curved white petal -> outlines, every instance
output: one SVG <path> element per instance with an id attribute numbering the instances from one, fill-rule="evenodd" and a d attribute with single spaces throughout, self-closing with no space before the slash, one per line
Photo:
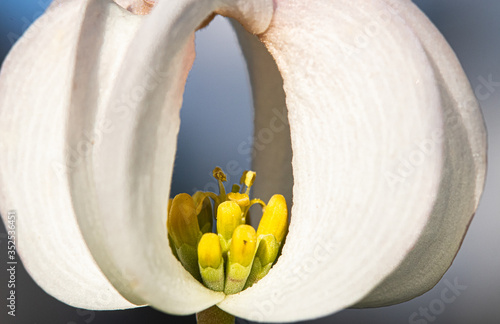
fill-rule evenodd
<path id="1" fill-rule="evenodd" d="M 315 1 L 314 6 L 298 1 L 279 1 L 270 28 L 260 36 L 275 59 L 284 81 L 293 152 L 293 204 L 290 231 L 281 257 L 271 272 L 257 284 L 239 294 L 226 298 L 219 306 L 228 312 L 257 321 L 294 321 L 323 316 L 357 303 L 394 271 L 425 242 L 438 242 L 438 248 L 432 247 L 429 259 L 436 263 L 431 276 L 391 292 L 396 293 L 395 301 L 414 296 L 433 285 L 446 269 L 457 248 L 477 203 L 484 179 L 484 131 L 477 105 L 470 105 L 469 117 L 460 110 L 454 94 L 467 87 L 463 73 L 454 60 L 449 67 L 438 67 L 441 63 L 431 52 L 443 47 L 430 44 L 418 37 L 412 29 L 421 27 L 409 24 L 384 1 Z M 459 125 L 452 128 L 447 114 L 450 110 L 459 113 Z M 264 97 L 255 114 L 266 114 L 265 109 L 272 109 Z M 442 247 L 447 261 L 436 260 L 442 255 L 435 254 Z M 417 15 L 416 22 L 429 25 L 428 21 Z M 445 59 L 456 59 L 447 47 Z M 284 152 L 278 143 L 271 142 L 274 150 Z M 257 160 L 272 162 L 267 156 Z M 460 81 L 450 80 L 451 75 L 456 76 Z"/>
<path id="2" fill-rule="evenodd" d="M 92 66 L 92 54 L 114 46 L 107 43 L 109 27 L 116 23 L 109 18 L 99 21 L 98 16 L 111 8 L 97 1 L 91 2 L 92 13 L 88 13 L 89 25 L 83 27 L 82 35 L 102 34 L 103 45 L 91 44 L 88 50 L 80 52 L 71 112 L 69 117 L 66 146 L 77 147 L 82 139 L 77 135 L 92 132 L 103 122 L 109 125 L 109 130 L 87 148 L 90 152 L 80 165 L 69 173 L 71 195 L 78 221 L 91 252 L 104 273 L 123 295 L 133 302 L 145 302 L 164 311 L 175 314 L 188 314 L 206 309 L 224 298 L 224 294 L 211 291 L 195 280 L 173 256 L 168 245 L 165 222 L 179 123 L 179 114 L 186 77 L 194 58 L 194 30 L 215 11 L 241 18 L 255 31 L 264 30 L 261 19 L 252 19 L 260 12 L 269 19 L 273 3 L 266 1 L 253 3 L 263 5 L 249 6 L 237 1 L 190 1 L 161 1 L 139 28 L 122 61 L 116 64 L 120 69 L 114 69 L 104 62 Z"/>
<path id="3" fill-rule="evenodd" d="M 291 209 L 293 183 L 292 166 L 291 162 L 292 154 L 290 135 L 290 129 L 287 116 L 288 112 L 286 105 L 282 78 L 274 60 L 263 44 L 259 41 L 258 37 L 247 32 L 238 22 L 232 21 L 233 28 L 235 29 L 246 60 L 252 85 L 253 99 L 255 110 L 252 169 L 259 171 L 258 177 L 262 181 L 256 181 L 252 188 L 255 196 L 267 201 L 275 194 L 279 193 L 286 197 L 288 208 Z"/>
<path id="4" fill-rule="evenodd" d="M 73 96 L 72 109 L 68 119 L 67 147 L 78 147 L 82 139 L 81 134 L 99 133 L 99 139 L 91 144 L 87 143 L 89 152 L 79 165 L 68 173 L 72 198 L 81 230 L 94 257 L 104 273 L 123 295 L 134 302 L 149 303 L 170 313 L 191 313 L 210 306 L 222 299 L 223 295 L 212 292 L 193 279 L 173 256 L 168 245 L 165 222 L 171 175 L 176 146 L 176 140 L 179 124 L 179 113 L 185 81 L 194 57 L 194 29 L 213 9 L 210 2 L 207 8 L 195 8 L 192 2 L 166 2 L 145 18 L 126 51 L 116 64 L 105 62 L 94 63 L 99 53 L 115 47 L 120 40 L 109 33 L 113 24 L 119 23 L 119 19 L 106 11 L 117 9 L 101 1 L 91 1 L 87 15 L 88 24 L 82 26 L 82 35 L 89 35 L 89 44 L 81 44 L 75 78 L 76 86 Z M 94 40 L 93 34 L 102 35 L 101 42 Z"/>
<path id="5" fill-rule="evenodd" d="M 178 314 L 194 313 L 216 303 L 229 312 L 249 319 L 275 321 L 296 320 L 322 316 L 356 303 L 387 277 L 388 285 L 402 280 L 395 269 L 401 269 L 427 236 L 436 236 L 440 230 L 428 231 L 436 221 L 451 222 L 450 211 L 442 216 L 437 213 L 447 207 L 460 214 L 460 223 L 452 232 L 451 239 L 440 242 L 448 251 L 455 251 L 480 194 L 484 173 L 484 128 L 474 105 L 456 109 L 457 101 L 470 98 L 470 91 L 460 98 L 460 92 L 468 85 L 461 74 L 456 82 L 450 78 L 461 71 L 456 61 L 444 64 L 432 51 L 443 46 L 410 29 L 426 22 L 420 17 L 408 24 L 383 1 L 319 1 L 313 6 L 297 1 L 278 1 L 271 27 L 266 31 L 273 10 L 270 1 L 161 1 L 150 16 L 140 21 L 108 1 L 93 0 L 84 2 L 68 1 L 50 10 L 63 10 L 65 15 L 54 15 L 42 32 L 34 29 L 37 40 L 19 44 L 6 62 L 0 80 L 2 141 L 7 155 L 0 157 L 1 211 L 4 219 L 11 205 L 19 211 L 20 236 L 28 235 L 45 248 L 41 253 L 33 244 L 18 243 L 30 272 L 45 290 L 67 303 L 84 308 L 119 308 L 133 306 L 114 291 L 96 266 L 81 237 L 72 209 L 88 246 L 101 270 L 124 297 L 137 304 L 148 303 L 162 310 Z M 294 203 L 289 236 L 279 262 L 267 277 L 250 289 L 222 301 L 223 295 L 209 291 L 193 279 L 171 255 L 166 237 L 165 218 L 184 82 L 194 57 L 193 32 L 212 11 L 237 18 L 253 33 L 265 32 L 261 37 L 278 63 L 287 96 L 293 153 Z M 402 181 L 394 183 L 387 174 L 397 172 L 399 160 L 414 156 L 420 142 L 439 137 Z M 431 277 L 419 280 L 430 285 L 445 269 L 448 261 L 439 264 Z M 348 55 L 356 38 L 366 32 L 370 32 L 367 42 Z M 281 160 L 287 162 L 287 136 L 279 135 Z M 446 114 L 448 107 L 460 115 L 458 126 L 450 125 Z M 26 63 L 29 53 L 39 48 L 42 58 L 35 65 Z M 56 272 L 46 258 L 67 254 Z M 387 303 L 387 297 L 376 288 L 371 303 Z M 283 102 L 280 96 L 262 102 L 261 110 Z M 406 288 L 401 300 L 423 288 L 420 283 Z M 38 78 L 54 77 L 54 89 L 43 87 Z M 254 63 L 256 74 L 273 64 L 268 60 Z M 270 111 L 257 111 L 257 124 L 265 123 Z M 272 160 L 258 158 L 256 164 L 259 174 Z M 100 288 L 107 292 L 105 302 L 91 294 Z M 275 188 L 283 188 L 291 178 L 281 175 Z M 38 217 L 33 204 L 40 206 L 49 216 Z M 255 102 L 273 93 L 265 86 Z M 276 87 L 280 77 L 274 72 L 270 85 Z M 14 83 L 33 72 L 21 87 Z M 443 204 L 444 193 L 456 206 Z M 373 24 L 375 12 L 386 15 Z M 257 191 L 269 193 L 264 186 Z"/>
<path id="6" fill-rule="evenodd" d="M 476 100 L 459 62 L 444 38 L 434 26 L 414 4 L 409 1 L 386 0 L 391 6 L 406 22 L 412 29 L 421 42 L 432 65 L 441 92 L 442 104 L 445 119 L 444 140 L 446 158 L 445 163 L 445 170 L 437 200 L 431 216 L 418 242 L 399 267 L 374 290 L 359 303 L 357 307 L 372 307 L 383 306 L 408 300 L 429 290 L 439 281 L 454 259 L 477 207 L 483 189 L 486 169 L 486 135 L 483 119 Z"/>
<path id="7" fill-rule="evenodd" d="M 98 268 L 85 243 L 78 227 L 73 210 L 68 189 L 68 182 L 64 174 L 65 166 L 74 163 L 78 159 L 79 147 L 68 148 L 64 142 L 66 121 L 70 102 L 73 76 L 79 36 L 80 26 L 85 18 L 86 2 L 77 0 L 54 3 L 39 20 L 35 22 L 15 46 L 3 64 L 0 77 L 0 204 L 1 213 L 6 225 L 9 209 L 17 211 L 17 248 L 26 269 L 37 283 L 48 293 L 58 299 L 75 307 L 98 309 L 114 309 L 135 307 L 117 292 Z M 123 30 L 114 32 L 123 33 L 121 40 L 126 40 L 126 32 L 136 27 L 136 18 L 123 11 Z M 109 61 L 114 53 L 102 52 L 101 59 Z"/>
<path id="8" fill-rule="evenodd" d="M 162 2 L 148 18 L 135 17 L 110 1 L 89 0 L 82 2 L 72 1 L 54 4 L 38 23 L 45 22 L 43 26 L 35 24 L 8 58 L 2 73 L 2 125 L 3 143 L 7 152 L 2 157 L 2 214 L 7 218 L 9 208 L 16 208 L 21 216 L 19 235 L 32 238 L 33 245 L 21 240 L 19 247 L 30 272 L 46 291 L 65 302 L 78 307 L 101 309 L 132 307 L 120 294 L 136 304 L 148 303 L 170 313 L 184 314 L 202 310 L 220 301 L 225 296 L 207 289 L 193 279 L 172 256 L 166 239 L 165 220 L 172 166 L 179 123 L 179 113 L 186 76 L 194 58 L 194 30 L 214 12 L 237 17 L 253 32 L 261 32 L 266 29 L 272 16 L 273 3 L 266 0 L 249 3 L 239 0 Z M 94 258 L 106 276 L 121 294 L 116 292 L 96 266 Z M 67 257 L 63 262 L 57 261 L 58 270 L 54 271 L 55 256 Z M 31 62 L 37 53 L 40 57 Z M 80 229 L 87 244 L 83 242 Z"/>

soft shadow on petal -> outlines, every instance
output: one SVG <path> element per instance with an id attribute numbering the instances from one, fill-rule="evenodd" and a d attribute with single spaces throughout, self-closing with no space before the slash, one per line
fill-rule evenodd
<path id="1" fill-rule="evenodd" d="M 293 181 L 292 168 L 292 155 L 289 123 L 282 78 L 274 60 L 258 37 L 249 33 L 236 21 L 232 20 L 232 25 L 236 32 L 246 60 L 252 86 L 253 98 L 253 104 L 255 108 L 254 129 L 254 139 L 252 157 L 252 170 L 258 170 L 258 179 L 252 188 L 254 196 L 267 201 L 276 193 L 284 195 L 291 210 Z"/>
<path id="2" fill-rule="evenodd" d="M 278 1 L 275 15 L 269 29 L 260 36 L 275 60 L 283 78 L 293 150 L 293 202 L 290 229 L 282 255 L 272 271 L 257 284 L 237 295 L 226 298 L 219 306 L 225 310 L 238 316 L 259 321 L 294 321 L 324 316 L 356 303 L 396 269 L 415 245 L 433 214 L 446 174 L 448 148 L 438 140 L 429 152 L 421 156 L 417 164 L 397 182 L 387 175 L 399 172 L 401 159 L 408 159 L 423 141 L 444 130 L 444 111 L 438 77 L 434 73 L 434 68 L 419 40 L 402 19 L 392 13 L 392 8 L 382 1 L 316 1 L 314 7 L 297 1 Z M 360 46 L 357 38 L 367 36 Z M 281 151 L 287 149 L 276 144 L 275 149 Z"/>
<path id="3" fill-rule="evenodd" d="M 6 225 L 9 209 L 17 211 L 17 249 L 25 267 L 32 277 L 47 293 L 74 307 L 96 309 L 115 309 L 135 307 L 117 292 L 102 273 L 90 253 L 79 230 L 71 202 L 65 170 L 79 163 L 84 154 L 80 146 L 68 148 L 64 140 L 66 124 L 71 95 L 73 75 L 80 27 L 86 11 L 86 2 L 78 0 L 56 2 L 30 28 L 14 47 L 3 64 L 0 77 L 0 203 L 1 214 Z"/>

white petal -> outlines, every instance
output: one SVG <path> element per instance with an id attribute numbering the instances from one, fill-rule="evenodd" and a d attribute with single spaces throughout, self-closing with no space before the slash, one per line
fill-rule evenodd
<path id="1" fill-rule="evenodd" d="M 196 10 L 189 2 L 165 3 L 146 18 L 123 58 L 119 57 L 116 65 L 108 66 L 108 62 L 93 66 L 94 59 L 85 50 L 78 65 L 73 106 L 69 119 L 68 147 L 78 147 L 82 139 L 80 134 L 99 133 L 99 138 L 87 148 L 93 152 L 69 173 L 70 188 L 78 221 L 91 252 L 104 273 L 123 295 L 133 301 L 150 303 L 170 313 L 191 313 L 214 304 L 224 297 L 210 291 L 194 280 L 173 256 L 168 245 L 165 222 L 171 175 L 179 123 L 179 113 L 185 81 L 194 57 L 194 31 L 197 25 L 212 10 Z M 115 21 L 105 20 L 99 24 L 99 14 L 107 9 L 103 3 L 95 0 L 91 6 L 93 13 L 86 16 L 95 20 L 82 30 L 82 35 L 102 34 L 104 43 L 94 43 L 95 54 L 114 48 L 119 39 L 107 34 Z M 182 18 L 193 14 L 192 20 Z"/>
<path id="2" fill-rule="evenodd" d="M 253 155 L 252 164 L 252 170 L 258 170 L 258 179 L 252 188 L 255 197 L 268 201 L 273 194 L 281 194 L 285 196 L 290 210 L 292 199 L 293 178 L 292 173 L 292 153 L 290 135 L 290 129 L 287 115 L 288 113 L 285 100 L 285 94 L 283 90 L 283 81 L 274 60 L 265 47 L 256 36 L 250 34 L 237 22 L 232 21 L 233 28 L 235 29 L 246 60 L 252 85 L 253 99 L 255 110 Z"/>
<path id="3" fill-rule="evenodd" d="M 36 23 L 32 29 L 36 42 L 26 36 L 9 57 L 2 74 L 2 126 L 4 145 L 9 152 L 5 154 L 2 182 L 7 191 L 2 192 L 2 206 L 15 206 L 22 215 L 20 235 L 30 236 L 37 245 L 20 243 L 20 250 L 30 271 L 43 288 L 56 297 L 75 306 L 94 309 L 132 307 L 108 283 L 96 266 L 83 241 L 72 211 L 76 213 L 80 229 L 100 268 L 123 296 L 137 304 L 147 302 L 168 312 L 183 314 L 195 312 L 211 306 L 223 298 L 223 294 L 210 291 L 194 280 L 173 257 L 168 246 L 165 229 L 166 208 L 179 121 L 179 112 L 186 76 L 194 58 L 194 30 L 214 11 L 240 18 L 249 29 L 257 33 L 266 29 L 272 15 L 272 2 L 266 0 L 249 3 L 242 1 L 194 1 L 163 2 L 144 22 L 121 9 L 110 1 L 91 0 L 83 2 L 70 1 L 54 5 L 40 22 L 51 21 L 41 28 Z M 56 264 L 62 271 L 53 271 L 55 256 L 71 256 Z M 31 64 L 33 52 L 42 57 Z M 37 210 L 49 215 L 38 219 Z M 28 80 L 22 84 L 14 84 L 26 76 Z M 8 209 L 2 209 L 2 215 L 8 215 Z M 29 124 L 29 133 L 23 130 Z"/>
<path id="4" fill-rule="evenodd" d="M 173 256 L 168 245 L 165 222 L 179 123 L 179 114 L 186 77 L 194 58 L 194 30 L 214 11 L 241 17 L 256 17 L 254 10 L 263 11 L 268 17 L 273 4 L 263 0 L 262 6 L 243 6 L 237 1 L 222 4 L 217 1 L 161 1 L 140 27 L 123 60 L 119 71 L 109 71 L 105 61 L 93 67 L 90 59 L 86 63 L 87 52 L 77 66 L 76 86 L 72 111 L 69 117 L 69 131 L 66 144 L 70 147 L 78 146 L 82 138 L 74 135 L 92 132 L 103 119 L 111 128 L 88 149 L 93 151 L 80 165 L 69 173 L 71 193 L 78 221 L 91 252 L 104 273 L 123 295 L 136 302 L 144 302 L 169 313 L 188 314 L 203 310 L 222 300 L 224 295 L 207 289 L 190 275 Z M 260 26 L 261 20 L 247 19 L 248 26 L 258 31 L 266 27 Z M 95 12 L 96 17 L 106 9 L 96 3 Z M 87 33 L 95 32 L 99 27 L 99 19 Z M 114 46 L 105 42 L 109 36 L 104 35 L 104 48 Z M 110 30 L 106 24 L 101 30 Z"/>
<path id="5" fill-rule="evenodd" d="M 484 177 L 484 131 L 476 105 L 472 105 L 471 120 L 463 123 L 469 126 L 450 127 L 446 112 L 460 104 L 449 99 L 442 87 L 450 83 L 446 75 L 442 81 L 432 63 L 441 64 L 434 58 L 429 59 L 424 49 L 436 51 L 434 47 L 423 46 L 411 28 L 383 1 L 339 1 L 315 1 L 314 6 L 298 1 L 279 1 L 270 27 L 261 37 L 275 59 L 283 77 L 289 116 L 293 154 L 294 197 L 290 230 L 282 255 L 272 271 L 257 284 L 239 294 L 227 298 L 218 306 L 238 316 L 257 321 L 294 321 L 327 315 L 358 302 L 397 268 L 423 239 L 438 240 L 442 235 L 455 234 L 449 243 L 443 244 L 447 258 L 456 250 L 457 238 L 462 237 L 465 229 L 462 225 L 469 220 L 475 208 Z M 442 227 L 428 231 L 445 207 L 452 209 L 459 224 L 448 232 Z M 433 277 L 442 275 L 445 268 L 440 264 L 433 271 Z M 461 69 L 453 68 L 453 74 L 464 80 Z M 463 89 L 466 83 L 461 81 L 449 89 Z M 411 294 L 419 293 L 415 287 L 403 287 Z M 410 163 L 409 171 L 403 175 L 398 172 Z M 427 142 L 429 150 L 422 149 L 420 145 Z M 442 219 L 450 222 L 448 211 Z M 273 107 L 264 105 L 259 109 L 269 109 Z M 453 55 L 447 50 L 446 59 Z M 275 150 L 284 150 L 276 144 Z"/>
<path id="6" fill-rule="evenodd" d="M 418 242 L 399 267 L 356 306 L 363 307 L 377 307 L 405 301 L 421 294 L 432 288 L 439 281 L 454 259 L 476 209 L 483 189 L 486 169 L 486 134 L 481 113 L 467 79 L 455 55 L 443 37 L 434 26 L 414 4 L 409 1 L 387 1 L 401 16 L 412 29 L 421 42 L 432 64 L 441 92 L 442 104 L 445 116 L 445 164 L 446 168 L 434 210 Z"/>
<path id="7" fill-rule="evenodd" d="M 45 291 L 61 301 L 80 308 L 104 309 L 128 308 L 135 306 L 119 295 L 99 269 L 86 246 L 77 224 L 71 203 L 67 180 L 62 173 L 65 163 L 73 164 L 79 148 L 71 148 L 76 155 L 66 156 L 65 127 L 71 94 L 72 80 L 80 27 L 85 15 L 86 2 L 73 0 L 54 3 L 40 19 L 35 22 L 15 46 L 3 64 L 0 79 L 0 141 L 1 146 L 0 163 L 0 210 L 6 226 L 9 209 L 16 210 L 18 216 L 17 225 L 18 251 L 27 270 L 34 279 Z M 123 11 L 123 20 L 131 25 L 127 28 L 134 29 L 135 19 Z M 110 61 L 108 52 L 103 54 L 103 59 Z"/>

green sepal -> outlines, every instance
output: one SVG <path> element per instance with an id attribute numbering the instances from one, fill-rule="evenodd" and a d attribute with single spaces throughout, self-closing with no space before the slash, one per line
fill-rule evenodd
<path id="1" fill-rule="evenodd" d="M 250 287 L 257 282 L 266 276 L 270 270 L 273 264 L 274 263 L 269 263 L 263 267 L 260 258 L 256 257 L 254 260 L 250 274 L 245 285 L 243 289 L 246 289 Z"/>
<path id="2" fill-rule="evenodd" d="M 202 281 L 199 269 L 198 259 L 197 248 L 187 244 L 183 244 L 178 248 L 176 250 L 178 258 L 186 270 L 196 279 L 201 282 Z"/>
<path id="3" fill-rule="evenodd" d="M 166 235 L 168 236 L 169 243 L 171 250 L 173 254 L 176 258 L 176 259 L 180 261 L 177 253 L 177 250 L 174 243 L 173 239 L 170 234 Z"/>
<path id="4" fill-rule="evenodd" d="M 252 286 L 255 283 L 267 275 L 270 270 L 276 259 L 280 249 L 280 245 L 272 234 L 265 235 L 260 235 L 258 239 L 258 245 L 251 271 L 248 278 L 244 288 L 245 289 Z"/>
<path id="5" fill-rule="evenodd" d="M 199 269 L 204 285 L 208 288 L 215 291 L 224 291 L 224 282 L 225 278 L 224 273 L 224 262 L 222 262 L 217 269 L 210 267 L 203 268 L 199 265 Z"/>
<path id="6" fill-rule="evenodd" d="M 256 255 L 256 257 L 259 257 L 264 265 L 266 265 L 275 261 L 279 251 L 280 246 L 273 234 L 268 234 L 266 235 L 260 235 L 258 238 L 258 245 Z"/>
<path id="7" fill-rule="evenodd" d="M 245 267 L 238 263 L 233 263 L 231 264 L 228 262 L 226 274 L 226 279 L 225 283 L 224 292 L 226 295 L 235 294 L 241 291 L 244 287 L 252 267 L 251 263 L 249 266 Z"/>

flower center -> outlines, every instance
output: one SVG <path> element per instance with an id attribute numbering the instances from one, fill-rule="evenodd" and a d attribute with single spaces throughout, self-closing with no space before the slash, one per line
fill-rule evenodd
<path id="1" fill-rule="evenodd" d="M 285 198 L 281 195 L 273 195 L 267 205 L 261 200 L 248 198 L 250 191 L 257 174 L 252 171 L 244 171 L 239 184 L 233 184 L 231 192 L 226 194 L 224 184 L 227 175 L 217 166 L 212 172 L 219 185 L 219 195 L 212 192 L 196 192 L 193 196 L 183 193 L 169 200 L 167 224 L 168 236 L 172 251 L 188 272 L 207 287 L 215 291 L 222 291 L 226 294 L 235 294 L 253 285 L 268 273 L 278 256 L 288 228 L 288 213 Z M 249 208 L 255 204 L 261 205 L 263 213 L 257 232 L 249 223 Z M 217 233 L 211 232 L 214 227 Z"/>

